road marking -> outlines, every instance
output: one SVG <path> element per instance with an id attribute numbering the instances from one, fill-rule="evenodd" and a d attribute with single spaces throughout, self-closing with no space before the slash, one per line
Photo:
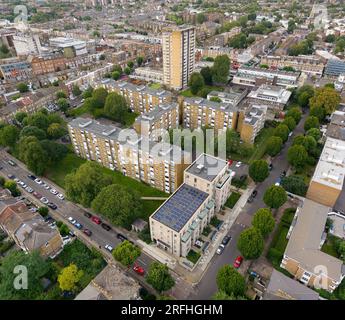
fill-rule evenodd
<path id="1" fill-rule="evenodd" d="M 143 265 L 148 265 L 140 259 L 136 260 L 139 262 Z"/>

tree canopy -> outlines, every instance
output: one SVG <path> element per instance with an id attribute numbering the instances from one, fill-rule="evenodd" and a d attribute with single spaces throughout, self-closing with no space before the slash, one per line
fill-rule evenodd
<path id="1" fill-rule="evenodd" d="M 136 246 L 129 242 L 129 241 L 126 240 L 123 242 L 114 249 L 112 253 L 113 257 L 123 265 L 127 267 L 132 265 L 140 255 L 141 253 L 140 248 Z"/>
<path id="2" fill-rule="evenodd" d="M 256 182 L 263 182 L 269 175 L 269 170 L 267 162 L 264 160 L 256 160 L 252 162 L 249 167 L 249 176 Z"/>
<path id="3" fill-rule="evenodd" d="M 283 142 L 281 138 L 276 136 L 273 136 L 269 138 L 267 142 L 266 149 L 267 154 L 268 154 L 272 157 L 276 156 L 281 150 L 283 145 Z"/>
<path id="4" fill-rule="evenodd" d="M 215 58 L 214 63 L 212 70 L 212 76 L 213 82 L 226 84 L 228 81 L 230 66 L 230 60 L 228 56 L 226 55 L 220 55 Z"/>
<path id="5" fill-rule="evenodd" d="M 261 232 L 262 236 L 265 237 L 270 233 L 273 231 L 275 225 L 275 221 L 273 217 L 272 212 L 267 208 L 263 208 L 258 210 L 255 214 L 253 218 L 252 225 Z"/>
<path id="6" fill-rule="evenodd" d="M 226 266 L 221 267 L 218 271 L 216 280 L 217 282 L 218 289 L 226 294 L 226 295 L 231 296 L 236 296 L 234 297 L 243 296 L 244 294 L 246 289 L 246 285 L 244 277 L 232 266 L 228 265 L 224 265 Z"/>
<path id="7" fill-rule="evenodd" d="M 78 269 L 78 267 L 74 264 L 70 264 L 70 265 L 62 269 L 61 273 L 58 275 L 58 279 L 57 280 L 59 284 L 60 289 L 63 291 L 74 292 L 77 290 L 78 286 L 77 286 L 83 275 L 83 271 Z"/>
<path id="8" fill-rule="evenodd" d="M 237 246 L 244 258 L 249 259 L 256 259 L 262 254 L 264 247 L 264 240 L 262 235 L 260 231 L 254 227 L 252 227 L 243 231 L 240 235 L 237 244 Z"/>
<path id="9" fill-rule="evenodd" d="M 272 208 L 277 209 L 283 205 L 287 200 L 287 195 L 285 190 L 280 186 L 278 186 L 272 185 L 272 186 L 268 188 L 265 192 L 263 199 L 264 203 L 269 207 Z"/>
<path id="10" fill-rule="evenodd" d="M 146 277 L 146 281 L 150 284 L 151 284 L 153 288 L 160 292 L 166 291 L 173 287 L 175 284 L 175 282 L 171 275 L 170 276 L 169 270 L 167 266 L 161 263 L 155 261 L 150 265 L 148 273 Z"/>

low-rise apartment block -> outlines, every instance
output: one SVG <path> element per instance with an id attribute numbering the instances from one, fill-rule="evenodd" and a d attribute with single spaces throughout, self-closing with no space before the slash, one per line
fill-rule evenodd
<path id="1" fill-rule="evenodd" d="M 263 56 L 261 59 L 261 64 L 266 65 L 272 69 L 282 69 L 286 67 L 291 67 L 296 70 L 303 72 L 310 75 L 322 76 L 325 65 L 324 61 L 320 58 L 315 56 L 306 56 L 300 55 L 302 56 Z"/>
<path id="2" fill-rule="evenodd" d="M 135 69 L 134 73 L 130 75 L 131 80 L 132 79 L 136 79 L 141 80 L 148 82 L 163 83 L 164 81 L 163 75 L 163 71 L 158 69 L 154 69 L 149 67 L 140 67 Z"/>
<path id="3" fill-rule="evenodd" d="M 30 63 L 26 61 L 19 61 L 16 59 L 4 59 L 0 65 L 0 80 L 3 80 L 5 84 L 6 83 L 24 81 L 32 77 L 32 71 Z"/>
<path id="4" fill-rule="evenodd" d="M 201 98 L 185 98 L 181 100 L 183 115 L 183 127 L 192 130 L 204 127 L 208 127 L 213 128 L 216 130 L 222 130 L 227 128 L 231 128 L 235 129 L 237 122 L 237 108 L 231 104 L 227 103 L 221 103 Z"/>
<path id="5" fill-rule="evenodd" d="M 239 112 L 237 130 L 240 134 L 241 139 L 245 142 L 250 144 L 254 144 L 255 138 L 264 127 L 268 107 L 264 105 L 250 105 L 246 110 L 242 110 Z"/>
<path id="6" fill-rule="evenodd" d="M 109 81 L 104 81 L 99 85 L 111 92 L 116 92 L 121 95 L 125 97 L 132 111 L 141 114 L 146 113 L 153 110 L 156 106 L 172 102 L 172 93 L 162 89 L 153 89 L 147 86 L 143 85 L 135 85 L 131 83 L 127 82 L 117 82 L 113 80 L 107 80 Z"/>
<path id="7" fill-rule="evenodd" d="M 340 195 L 344 186 L 345 168 L 345 159 L 344 155 L 345 151 L 345 141 L 328 137 L 326 141 L 323 150 L 311 181 L 309 187 L 306 198 L 315 201 L 326 206 L 333 207 Z"/>
<path id="8" fill-rule="evenodd" d="M 233 175 L 229 169 L 226 161 L 204 154 L 202 154 L 185 172 L 184 178 L 185 180 L 181 187 L 152 214 L 150 218 L 150 224 L 151 238 L 160 248 L 177 257 L 186 257 L 188 253 L 200 236 L 203 230 L 209 223 L 211 219 L 229 197 L 231 180 Z"/>
<path id="9" fill-rule="evenodd" d="M 333 292 L 341 282 L 345 275 L 345 267 L 342 261 L 320 250 L 326 238 L 325 228 L 330 208 L 307 199 L 305 199 L 302 207 L 298 208 L 295 215 L 294 220 L 288 234 L 289 241 L 284 254 L 281 266 L 295 277 L 295 279 L 308 286 L 312 287 L 321 288 Z"/>
<path id="10" fill-rule="evenodd" d="M 126 176 L 139 180 L 168 193 L 174 192 L 181 184 L 183 180 L 183 171 L 192 161 L 189 153 L 183 151 L 176 146 L 161 142 L 157 143 L 150 140 L 146 136 L 138 135 L 134 129 L 121 129 L 112 125 L 107 125 L 88 118 L 78 118 L 71 121 L 68 125 L 68 129 L 75 152 L 79 156 L 86 159 L 95 161 L 108 168 L 119 171 Z"/>
<path id="11" fill-rule="evenodd" d="M 29 57 L 28 61 L 31 63 L 32 71 L 35 76 L 51 73 L 62 71 L 66 69 L 67 68 L 66 63 L 66 58 L 61 55 L 57 55 L 53 55 L 45 56 Z"/>
<path id="12" fill-rule="evenodd" d="M 336 110 L 331 116 L 331 120 L 327 128 L 326 136 L 332 138 L 345 141 L 345 111 L 340 111 Z"/>
<path id="13" fill-rule="evenodd" d="M 252 87 L 258 86 L 262 84 L 277 85 L 286 88 L 296 88 L 298 85 L 298 81 L 300 74 L 299 72 L 293 72 L 275 71 L 262 68 L 250 67 L 240 67 L 237 71 L 233 78 L 232 83 L 234 84 Z"/>
<path id="14" fill-rule="evenodd" d="M 170 102 L 172 103 L 163 104 L 156 107 L 149 112 L 141 115 L 137 118 L 134 124 L 134 128 L 138 133 L 148 137 L 154 141 L 158 141 L 161 136 L 168 130 L 178 128 L 179 124 L 180 113 L 179 109 L 180 109 L 178 102 Z"/>
<path id="15" fill-rule="evenodd" d="M 254 104 L 264 104 L 268 106 L 268 109 L 271 114 L 275 114 L 283 111 L 288 102 L 290 98 L 292 93 L 290 91 L 278 86 L 268 85 L 262 85 L 249 93 L 247 97 L 249 103 Z"/>
<path id="16" fill-rule="evenodd" d="M 34 213 L 29 210 L 24 202 L 14 202 L 10 200 L 10 204 L 6 204 L 6 200 L 1 202 L 0 221 L 0 226 L 16 243 L 20 248 L 26 252 L 31 252 L 35 250 L 39 251 L 40 255 L 45 258 L 56 256 L 63 248 L 63 244 L 61 236 L 57 229 L 53 229 L 49 227 L 38 213 Z"/>

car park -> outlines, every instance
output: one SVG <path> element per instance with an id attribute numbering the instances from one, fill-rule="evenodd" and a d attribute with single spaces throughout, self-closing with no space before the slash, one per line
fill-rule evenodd
<path id="1" fill-rule="evenodd" d="M 120 240 L 123 241 L 128 240 L 127 237 L 126 237 L 123 235 L 119 233 L 118 233 L 116 237 Z"/>
<path id="2" fill-rule="evenodd" d="M 105 249 L 109 251 L 110 252 L 114 251 L 113 250 L 113 247 L 111 245 L 107 244 L 105 245 Z"/>
<path id="3" fill-rule="evenodd" d="M 223 252 L 225 248 L 225 247 L 222 243 L 218 248 L 216 252 L 218 255 L 221 255 Z"/>
<path id="4" fill-rule="evenodd" d="M 94 215 L 91 219 L 92 221 L 98 225 L 99 225 L 103 222 L 100 220 L 101 219 L 95 216 Z"/>
<path id="5" fill-rule="evenodd" d="M 90 213 L 86 212 L 84 212 L 84 216 L 88 218 L 91 218 L 92 216 Z"/>
<path id="6" fill-rule="evenodd" d="M 238 269 L 241 265 L 243 261 L 243 257 L 242 256 L 238 256 L 235 261 L 233 265 L 234 267 L 234 268 Z"/>
<path id="7" fill-rule="evenodd" d="M 222 245 L 226 246 L 230 241 L 232 237 L 228 235 L 224 237 L 222 241 Z"/>
<path id="8" fill-rule="evenodd" d="M 101 227 L 107 231 L 110 231 L 111 229 L 112 228 L 108 225 L 104 223 L 103 224 L 102 222 Z"/>
<path id="9" fill-rule="evenodd" d="M 87 229 L 83 230 L 83 233 L 90 237 L 92 235 L 92 231 L 88 230 L 90 229 Z"/>

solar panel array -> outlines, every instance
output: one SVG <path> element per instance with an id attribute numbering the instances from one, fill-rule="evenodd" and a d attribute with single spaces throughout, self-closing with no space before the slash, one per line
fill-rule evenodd
<path id="1" fill-rule="evenodd" d="M 183 184 L 180 189 L 168 199 L 160 209 L 154 214 L 153 218 L 158 221 L 167 226 L 178 232 L 184 227 L 188 220 L 192 217 L 195 212 L 207 198 L 208 194 L 195 188 L 185 184 Z"/>

